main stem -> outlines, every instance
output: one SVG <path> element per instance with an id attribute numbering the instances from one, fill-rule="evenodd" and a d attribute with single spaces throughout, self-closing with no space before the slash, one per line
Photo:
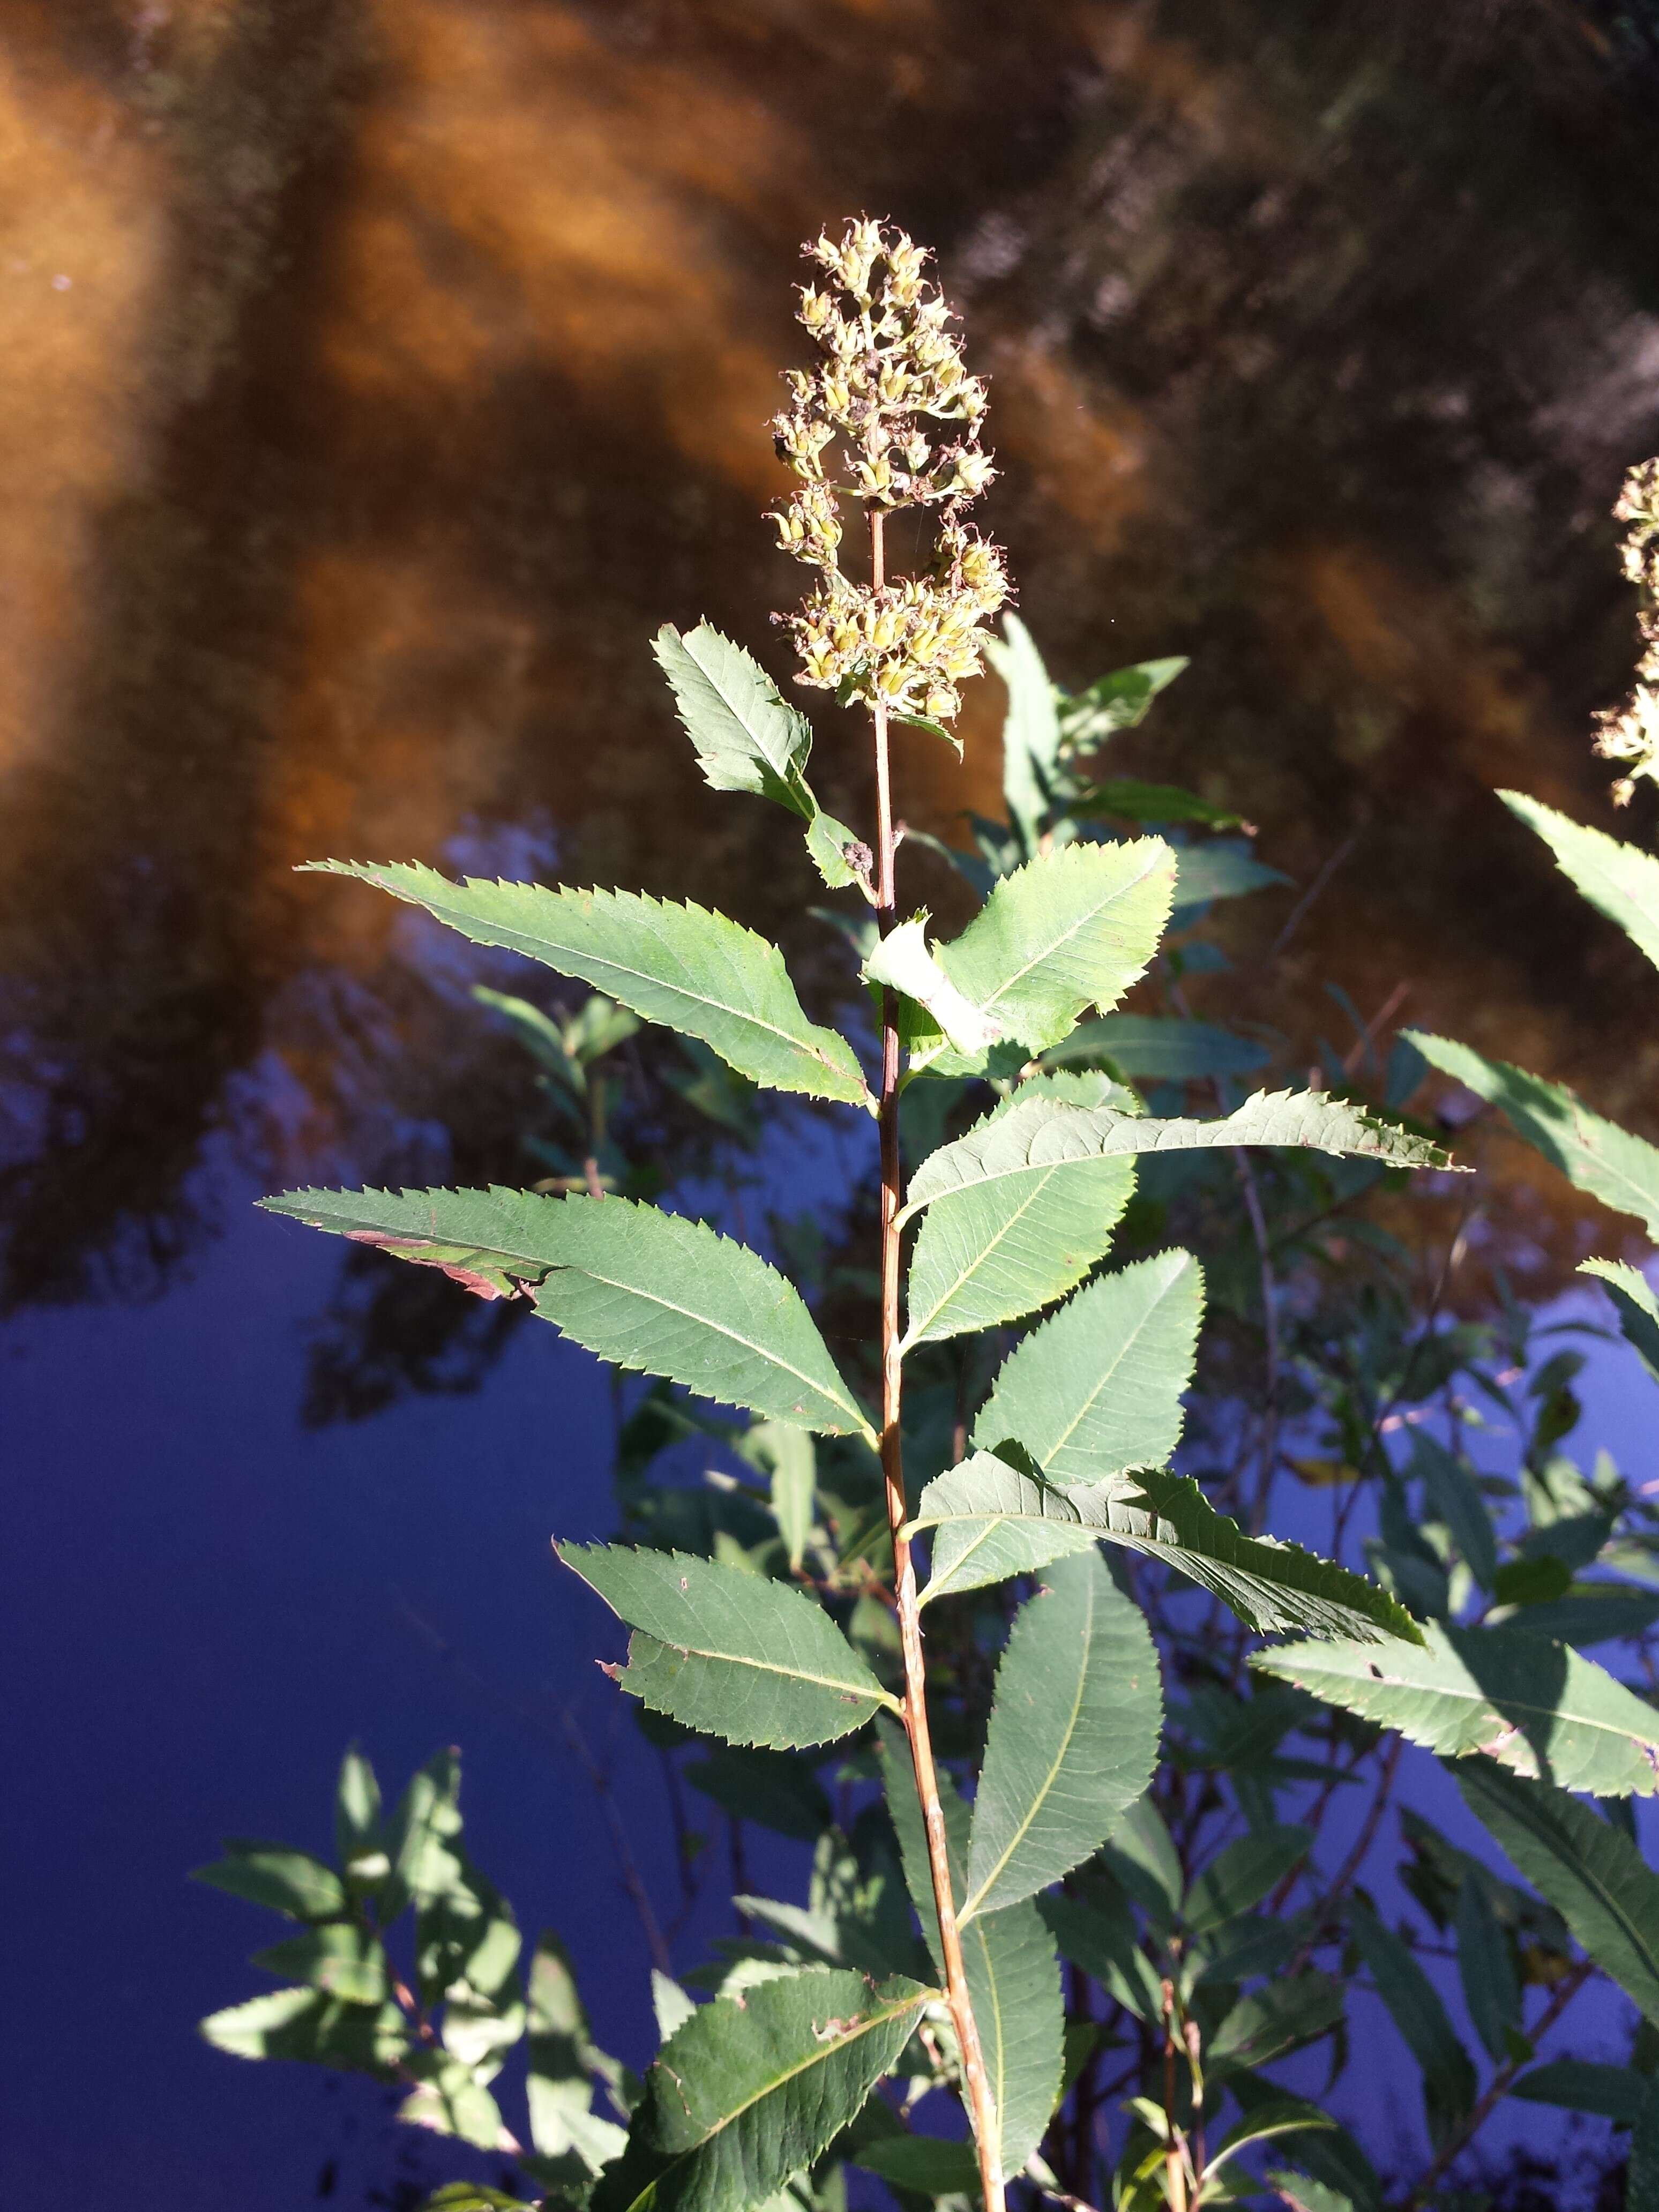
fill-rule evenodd
<path id="1" fill-rule="evenodd" d="M 985 2212 L 1004 2212 L 999 2120 L 988 2078 L 967 1983 L 952 1889 L 946 1831 L 929 1732 L 916 1577 L 905 1525 L 908 1518 L 902 1468 L 899 1211 L 902 1199 L 899 1129 L 899 1036 L 895 994 L 884 988 L 881 1003 L 882 1060 L 879 1092 L 882 1403 L 881 1460 L 893 1550 L 895 1588 L 903 1668 L 903 1717 L 919 1802 L 924 1816 L 941 1959 L 975 2135 Z M 876 769 L 878 924 L 884 937 L 896 921 L 894 848 L 886 708 L 878 704 L 872 710 Z M 884 582 L 884 514 L 873 507 L 869 515 L 872 584 L 879 589 Z"/>

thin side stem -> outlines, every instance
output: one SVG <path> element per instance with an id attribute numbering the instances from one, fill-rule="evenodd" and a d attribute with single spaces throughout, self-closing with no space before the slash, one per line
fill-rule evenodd
<path id="1" fill-rule="evenodd" d="M 900 1291 L 902 1173 L 899 1137 L 899 1038 L 896 1003 L 890 990 L 882 994 L 882 1061 L 879 1094 L 882 1395 L 880 1453 L 894 1559 L 894 1586 L 904 1676 L 903 1717 L 918 1797 L 924 1818 L 941 1955 L 975 2132 L 986 2212 L 1004 2212 L 999 2126 L 968 1988 L 952 1889 L 945 1826 L 927 1720 L 923 1653 L 915 1571 L 904 1528 L 908 1516 L 902 1471 Z M 876 776 L 878 925 L 884 937 L 896 923 L 894 845 L 886 709 L 878 705 L 872 711 Z M 872 507 L 870 520 L 872 583 L 879 589 L 884 581 L 883 513 Z"/>

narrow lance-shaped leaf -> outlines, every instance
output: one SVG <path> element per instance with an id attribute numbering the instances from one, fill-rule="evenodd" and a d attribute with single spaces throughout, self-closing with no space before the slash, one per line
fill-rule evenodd
<path id="1" fill-rule="evenodd" d="M 1212 1934 L 1255 1905 L 1306 1856 L 1315 1840 L 1314 1831 L 1301 1826 L 1276 1826 L 1254 1830 L 1224 1847 L 1194 1881 L 1182 1912 L 1189 1933 L 1197 1936 Z"/>
<path id="2" fill-rule="evenodd" d="M 1460 1888 L 1455 1919 L 1459 1974 L 1470 2019 L 1488 2055 L 1500 2063 L 1511 2056 L 1510 2037 L 1520 2031 L 1522 2018 L 1520 1991 L 1508 1942 L 1484 1883 L 1466 1878 Z"/>
<path id="3" fill-rule="evenodd" d="M 1615 1210 L 1643 1220 L 1650 1236 L 1659 1237 L 1659 1149 L 1590 1111 L 1571 1091 L 1504 1062 L 1492 1060 L 1457 1042 L 1413 1030 L 1401 1033 L 1431 1064 L 1499 1109 L 1518 1134 L 1559 1170 L 1577 1187 Z"/>
<path id="4" fill-rule="evenodd" d="M 1534 2068 L 1513 2082 L 1508 2094 L 1522 2100 L 1594 2114 L 1627 2126 L 1637 2125 L 1651 2090 L 1649 2079 L 1632 2068 L 1568 2058 L 1553 2061 Z"/>
<path id="5" fill-rule="evenodd" d="M 193 1870 L 191 1878 L 296 1920 L 325 1921 L 343 1913 L 346 1903 L 344 1888 L 334 1869 L 307 1853 L 283 1844 L 247 1838 L 228 1838 L 224 1859 Z"/>
<path id="6" fill-rule="evenodd" d="M 755 659 L 705 622 L 684 635 L 665 624 L 653 641 L 653 652 L 673 691 L 680 720 L 693 743 L 704 778 L 713 789 L 757 793 L 793 811 L 806 823 L 808 849 L 826 883 L 835 888 L 854 880 L 843 853 L 854 841 L 852 831 L 823 813 L 805 775 L 813 735 L 807 718 L 787 702 Z"/>
<path id="7" fill-rule="evenodd" d="M 1659 1714 L 1595 1663 L 1571 1650 L 1512 1629 L 1457 1629 L 1431 1624 L 1419 1648 L 1337 1643 L 1299 1644 L 1252 1655 L 1251 1666 L 1451 1759 L 1479 1753 L 1519 1774 L 1604 1796 L 1653 1795 L 1659 1787 Z"/>
<path id="8" fill-rule="evenodd" d="M 1016 615 L 1006 614 L 1003 625 L 1006 641 L 987 639 L 986 652 L 1009 694 L 1003 736 L 1003 789 L 1011 819 L 1018 825 L 1027 850 L 1034 849 L 1048 799 L 1048 783 L 1058 760 L 1060 730 L 1053 684 L 1029 630 Z"/>
<path id="9" fill-rule="evenodd" d="M 1522 1874 L 1559 1913 L 1588 1955 L 1631 1996 L 1647 2020 L 1659 2026 L 1659 1880 L 1632 1840 L 1563 1790 L 1519 1778 L 1486 1760 L 1464 1759 L 1450 1768 L 1466 1803 Z"/>
<path id="10" fill-rule="evenodd" d="M 1659 967 L 1659 860 L 1633 845 L 1624 843 L 1515 791 L 1500 790 L 1497 796 L 1550 847 L 1560 868 L 1590 902 L 1618 924 L 1653 963 Z"/>
<path id="11" fill-rule="evenodd" d="M 793 2175 L 813 2165 L 856 2114 L 910 2036 L 929 1993 L 901 1976 L 874 1985 L 854 1972 L 827 1969 L 769 1982 L 699 2008 L 672 2036 L 650 2070 L 623 2156 L 601 2177 L 592 2199 L 592 2212 L 743 2212 L 771 2198 Z"/>
<path id="12" fill-rule="evenodd" d="M 1320 1092 L 1257 1093 L 1232 1114 L 1210 1120 L 1154 1118 L 1123 1113 L 1109 1105 L 1085 1109 L 1049 1096 L 1017 1097 L 1012 1110 L 986 1121 L 932 1155 L 910 1182 L 903 1218 L 952 1192 L 1028 1172 L 1031 1151 L 1040 1146 L 1045 1156 L 1074 1158 L 1245 1146 L 1301 1147 L 1372 1159 L 1399 1168 L 1446 1168 L 1453 1164 L 1442 1148 L 1352 1103 Z"/>
<path id="13" fill-rule="evenodd" d="M 1018 1171 L 959 1185 L 939 1196 L 924 1214 L 908 1269 L 907 1346 L 998 1325 L 1031 1312 L 1075 1287 L 1105 1252 L 1133 1188 L 1133 1162 L 1071 1151 L 1064 1131 L 1044 1126 Z M 1046 1095 L 1062 1098 L 1098 1079 L 1061 1074 L 1036 1079 Z M 993 1124 L 1015 1109 L 1006 1102 L 988 1118 Z"/>
<path id="14" fill-rule="evenodd" d="M 999 2124 L 1000 2160 L 1005 2179 L 1020 2172 L 1046 2130 L 1059 2095 L 1064 2057 L 1064 2010 L 1059 1969 L 1053 1942 L 1035 1904 L 1030 1900 L 975 1917 L 962 1934 L 964 1971 Z M 888 1807 L 899 1839 L 906 1878 L 929 1948 L 942 1975 L 925 1832 L 903 1737 L 891 1724 L 880 1723 L 881 1756 Z M 970 1814 L 944 1771 L 939 1776 L 955 1897 L 964 1893 Z"/>
<path id="15" fill-rule="evenodd" d="M 262 1202 L 270 1209 L 446 1272 L 488 1297 L 533 1288 L 537 1311 L 586 1348 L 622 1366 L 665 1376 L 720 1403 L 744 1406 L 764 1417 L 828 1434 L 872 1433 L 836 1369 L 807 1310 L 790 1283 L 749 1249 L 697 1222 L 621 1199 L 561 1198 L 494 1188 L 487 1192 L 296 1192 Z"/>
<path id="16" fill-rule="evenodd" d="M 861 1727 L 879 1707 L 896 1705 L 822 1608 L 796 1589 L 691 1555 L 597 1546 L 563 1545 L 558 1553 L 637 1634 L 619 1685 L 686 1725 L 738 1744 L 789 1748 L 833 1741 Z"/>
<path id="17" fill-rule="evenodd" d="M 1440 1997 L 1419 1962 L 1398 1935 L 1385 1926 L 1368 1906 L 1354 1907 L 1349 1919 L 1352 1938 L 1384 2003 L 1421 2070 L 1425 2106 L 1431 2136 L 1438 2143 L 1474 2106 L 1477 2086 L 1475 2069 L 1456 2034 Z"/>
<path id="18" fill-rule="evenodd" d="M 1420 1430 L 1414 1438 L 1411 1471 L 1421 1479 L 1436 1512 L 1447 1526 L 1473 1576 L 1483 1590 L 1491 1592 L 1498 1566 L 1493 1527 L 1473 1471 L 1462 1459 Z"/>
<path id="19" fill-rule="evenodd" d="M 309 864 L 311 870 L 358 878 L 427 910 L 475 942 L 506 947 L 587 982 L 646 1019 L 702 1040 L 732 1067 L 762 1086 L 868 1106 L 869 1095 L 852 1047 L 837 1032 L 811 1023 L 801 1007 L 777 947 L 719 913 L 629 892 L 580 890 L 471 878 L 458 884 L 422 865 L 325 862 Z"/>
<path id="20" fill-rule="evenodd" d="M 1077 1867 L 1104 1843 L 1122 1812 L 1146 1790 L 1156 1762 L 1163 1710 L 1157 1654 L 1140 1610 L 1115 1586 L 1098 1547 L 1050 1566 L 1048 1588 L 1028 1601 L 1017 1618 L 999 1666 L 983 1765 L 975 1803 L 960 1922 L 1030 1897 Z"/>
<path id="21" fill-rule="evenodd" d="M 1403 1608 L 1375 1584 L 1289 1544 L 1246 1537 L 1231 1518 L 1217 1514 L 1193 1480 L 1152 1471 L 1121 1475 L 1091 1488 L 1063 1491 L 1036 1474 L 983 1451 L 927 1486 L 912 1528 L 936 1529 L 928 1599 L 1030 1571 L 1102 1539 L 1164 1561 L 1218 1596 L 1256 1633 L 1304 1630 L 1323 1636 L 1420 1638 L 1421 1632 Z"/>
<path id="22" fill-rule="evenodd" d="M 1182 1082 L 1220 1076 L 1241 1076 L 1266 1066 L 1271 1056 L 1266 1047 L 1214 1024 L 1196 1020 L 1117 1013 L 1082 1023 L 1066 1039 L 1043 1055 L 1045 1066 L 1073 1066 L 1107 1061 L 1129 1079 Z"/>
<path id="23" fill-rule="evenodd" d="M 1171 1455 L 1181 1434 L 1182 1395 L 1191 1377 L 1202 1310 L 1202 1273 L 1192 1255 L 1176 1249 L 1152 1256 L 1089 1284 L 1023 1340 L 1002 1367 L 972 1429 L 975 1445 L 992 1449 L 1013 1438 L 1050 1480 L 1067 1485 L 1095 1483 L 1128 1468 L 1158 1465 Z"/>

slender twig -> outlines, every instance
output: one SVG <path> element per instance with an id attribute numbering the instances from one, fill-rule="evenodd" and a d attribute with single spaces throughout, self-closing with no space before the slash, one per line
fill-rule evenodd
<path id="1" fill-rule="evenodd" d="M 916 1575 L 905 1528 L 908 1517 L 902 1471 L 899 1211 L 902 1199 L 899 1132 L 899 1035 L 896 995 L 884 988 L 881 998 L 882 1056 L 878 1110 L 881 1181 L 881 1462 L 894 1558 L 894 1582 L 903 1669 L 903 1717 L 918 1797 L 923 1814 L 946 1990 L 975 2128 L 985 2212 L 1004 2212 L 999 2120 L 987 2075 L 967 1982 L 952 1888 L 946 1832 L 929 1731 Z M 884 937 L 896 922 L 895 854 L 886 708 L 872 708 L 876 783 L 878 923 Z M 872 584 L 878 591 L 884 583 L 882 509 L 873 505 L 869 514 Z"/>
<path id="2" fill-rule="evenodd" d="M 1343 840 L 1323 863 L 1300 900 L 1296 903 L 1261 963 L 1264 968 L 1270 967 L 1285 950 L 1335 872 L 1351 854 L 1358 841 L 1352 835 Z"/>
<path id="3" fill-rule="evenodd" d="M 1431 2191 L 1466 2148 L 1505 2094 L 1520 2068 L 1528 2059 L 1512 2059 L 1498 2069 L 1485 2093 L 1474 2107 L 1455 2136 L 1445 2144 L 1406 2199 L 1401 2212 L 1412 2212 L 1425 2203 Z M 1528 2035 L 1534 2047 L 1555 2023 L 1594 1970 L 1589 1959 L 1579 1961 L 1560 1981 Z"/>
<path id="4" fill-rule="evenodd" d="M 1384 1753 L 1374 1800 L 1354 1844 L 1313 1912 L 1310 1935 L 1286 1972 L 1286 1978 L 1300 1972 L 1310 1959 L 1322 1929 L 1361 1868 L 1374 1841 L 1389 1798 L 1404 1740 L 1395 1734 Z"/>
<path id="5" fill-rule="evenodd" d="M 1163 2100 L 1165 2124 L 1166 2190 L 1172 2212 L 1187 2212 L 1188 2200 L 1187 2180 L 1180 2136 L 1176 2122 L 1176 2082 L 1178 2045 L 1176 2034 L 1174 1989 L 1167 1976 L 1161 1984 L 1164 2030 Z"/>

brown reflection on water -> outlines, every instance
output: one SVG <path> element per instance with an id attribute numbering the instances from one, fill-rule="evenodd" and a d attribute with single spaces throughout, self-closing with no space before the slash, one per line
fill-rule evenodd
<path id="1" fill-rule="evenodd" d="M 15 1127 L 1 1131 L 12 1297 L 72 1294 L 115 1237 L 127 1281 L 163 1274 L 196 1234 L 187 1171 L 234 1099 L 236 1133 L 283 1176 L 321 1141 L 374 1151 L 389 1107 L 455 1123 L 458 1168 L 511 1173 L 512 1085 L 467 1083 L 475 1033 L 457 1042 L 398 964 L 387 911 L 363 892 L 288 872 L 319 852 L 435 857 L 467 825 L 547 824 L 564 874 L 714 900 L 786 942 L 811 992 L 833 987 L 834 953 L 793 912 L 808 890 L 797 844 L 768 809 L 705 793 L 668 717 L 646 644 L 657 623 L 707 614 L 781 663 L 765 616 L 797 586 L 757 519 L 779 482 L 763 425 L 796 339 L 788 316 L 799 239 L 854 207 L 893 214 L 938 243 L 994 388 L 999 510 L 1032 628 L 1068 681 L 1149 653 L 1191 652 L 1195 665 L 1122 760 L 1242 803 L 1271 857 L 1305 881 L 1351 836 L 1353 850 L 1273 975 L 1253 969 L 1289 909 L 1283 896 L 1225 915 L 1255 1011 L 1307 1052 L 1334 977 L 1368 1011 L 1409 976 L 1408 1012 L 1563 1076 L 1639 1120 L 1656 1067 L 1620 1012 L 1646 987 L 1487 795 L 1504 781 L 1607 819 L 1583 737 L 1589 710 L 1621 688 L 1632 641 L 1604 514 L 1625 461 L 1656 443 L 1657 211 L 1647 187 L 1652 76 L 1581 8 L 1329 9 L 1310 0 L 15 0 L 0 18 L 4 622 L 10 680 L 0 724 L 0 943 Z M 992 796 L 990 686 L 972 703 L 965 773 L 920 738 L 904 764 L 906 811 L 936 823 Z M 857 734 L 823 718 L 820 787 L 837 812 L 862 803 Z M 233 1079 L 270 1053 L 309 1102 L 276 1129 Z M 358 1034 L 371 1004 L 384 1037 L 369 1074 Z M 917 862 L 916 896 L 949 895 Z"/>

